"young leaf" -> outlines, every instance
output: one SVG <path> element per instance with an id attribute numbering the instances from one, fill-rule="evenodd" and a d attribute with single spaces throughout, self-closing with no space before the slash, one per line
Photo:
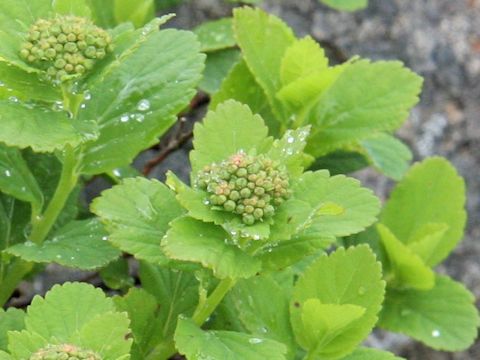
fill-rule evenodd
<path id="1" fill-rule="evenodd" d="M 43 206 L 43 195 L 35 178 L 29 169 L 27 164 L 22 156 L 21 152 L 17 149 L 0 144 L 0 190 L 3 192 L 23 201 L 30 202 L 39 209 Z"/>
<path id="2" fill-rule="evenodd" d="M 6 311 L 2 309 L 0 311 L 0 350 L 7 350 L 8 340 L 7 331 L 19 331 L 24 329 L 25 325 L 24 321 L 25 315 L 25 311 L 11 307 Z"/>
<path id="3" fill-rule="evenodd" d="M 56 13 L 66 15 L 73 15 L 81 17 L 89 18 L 91 17 L 91 13 L 90 9 L 85 1 L 86 0 L 53 0 L 52 5 L 53 5 L 53 9 Z"/>
<path id="4" fill-rule="evenodd" d="M 448 229 L 448 225 L 440 223 L 428 223 L 415 232 L 414 236 L 409 239 L 409 243 L 408 247 L 424 261 L 427 265 L 431 265 L 431 259 L 434 257 L 436 248 L 439 246 L 441 241 L 445 234 Z"/>
<path id="5" fill-rule="evenodd" d="M 195 87 L 200 80 L 200 74 L 203 69 L 204 56 L 199 53 L 199 45 L 192 33 L 170 29 L 157 32 L 156 28 L 161 20 L 148 23 L 143 29 L 139 29 L 128 43 L 128 47 L 124 50 L 117 61 L 111 63 L 95 80 L 88 84 L 91 98 L 80 111 L 78 116 L 83 122 L 95 119 L 100 129 L 100 135 L 98 139 L 85 144 L 83 160 L 83 172 L 90 174 L 99 174 L 130 163 L 138 152 L 154 144 L 160 136 L 175 122 L 177 113 L 186 106 L 195 93 Z M 123 136 L 127 132 L 129 136 Z"/>
<path id="6" fill-rule="evenodd" d="M 422 79 L 411 71 L 403 67 L 402 63 L 393 61 L 387 62 L 383 61 L 372 63 L 366 60 L 362 60 L 349 64 L 336 81 L 325 91 L 317 105 L 311 121 L 315 124 L 315 130 L 309 142 L 308 152 L 315 156 L 319 156 L 357 140 L 363 139 L 371 136 L 373 132 L 395 130 L 407 118 L 409 109 L 416 104 L 421 87 Z"/>
<path id="7" fill-rule="evenodd" d="M 281 86 L 281 78 L 280 71 L 282 59 L 288 47 L 294 43 L 295 37 L 291 29 L 277 17 L 268 14 L 259 9 L 246 8 L 234 9 L 234 30 L 237 40 L 249 69 L 263 89 L 274 111 L 282 120 L 283 114 L 282 104 L 276 98 L 276 94 Z"/>
<path id="8" fill-rule="evenodd" d="M 266 139 L 268 130 L 264 124 L 262 118 L 258 115 L 254 115 L 248 107 L 235 101 L 230 100 L 218 106 L 215 111 L 210 111 L 202 123 L 195 124 L 193 145 L 194 149 L 190 154 L 190 158 L 192 165 L 192 173 L 194 177 L 204 167 L 213 163 L 222 161 L 241 150 L 248 151 L 257 147 Z"/>
<path id="9" fill-rule="evenodd" d="M 389 260 L 389 264 L 394 275 L 393 284 L 394 287 L 409 287 L 426 290 L 430 289 L 434 286 L 435 280 L 434 272 L 423 262 L 421 258 L 417 255 L 404 244 L 396 238 L 389 228 L 381 224 L 377 224 L 377 229 L 380 235 L 380 238 L 386 253 Z"/>
<path id="10" fill-rule="evenodd" d="M 391 331 L 400 332 L 423 342 L 427 345 L 439 350 L 452 351 L 460 351 L 468 348 L 474 341 L 477 336 L 477 329 L 480 324 L 479 312 L 474 305 L 474 296 L 461 284 L 445 276 L 437 276 L 434 287 L 426 291 L 412 289 L 402 290 L 390 289 L 387 293 L 386 299 L 381 315 L 380 326 Z"/>
<path id="11" fill-rule="evenodd" d="M 97 269 L 107 264 L 120 256 L 120 251 L 113 247 L 107 240 L 108 234 L 97 219 L 89 220 L 74 221 L 68 224 L 56 232 L 53 237 L 39 245 L 31 242 L 27 242 L 15 245 L 6 249 L 5 252 L 19 257 L 26 261 L 41 263 L 49 263 L 54 262 L 64 266 L 72 267 L 87 270 Z"/>
<path id="12" fill-rule="evenodd" d="M 47 344 L 47 340 L 40 335 L 23 330 L 24 331 L 13 331 L 8 333 L 9 351 L 12 355 L 12 358 L 16 360 L 19 359 L 29 359 L 32 353 L 43 347 Z"/>
<path id="13" fill-rule="evenodd" d="M 319 348 L 315 350 L 316 354 L 320 353 L 328 358 L 337 358 L 348 354 L 367 336 L 377 321 L 377 314 L 380 310 L 384 294 L 385 284 L 381 277 L 381 268 L 368 246 L 363 245 L 346 249 L 340 248 L 329 256 L 323 255 L 315 263 L 309 267 L 298 281 L 295 286 L 290 308 L 292 325 L 296 336 L 300 344 L 307 344 L 306 338 L 312 338 L 315 334 L 307 333 L 302 316 L 306 302 L 310 299 L 317 299 L 321 304 L 354 305 L 365 309 L 365 313 L 347 328 L 340 332 L 337 336 L 333 336 Z M 329 311 L 324 316 L 332 315 Z M 314 350 L 308 346 L 307 350 Z M 356 311 L 352 309 L 352 314 Z"/>
<path id="14" fill-rule="evenodd" d="M 134 255 L 139 259 L 163 263 L 168 261 L 160 248 L 160 241 L 167 231 L 169 222 L 182 214 L 183 210 L 177 202 L 173 193 L 163 184 L 155 180 L 149 180 L 142 178 L 125 179 L 123 183 L 103 192 L 101 197 L 95 199 L 91 206 L 91 210 L 100 217 L 110 235 L 109 240 L 121 249 Z"/>
<path id="15" fill-rule="evenodd" d="M 253 275 L 260 270 L 260 261 L 248 255 L 230 240 L 230 235 L 220 227 L 213 224 L 200 221 L 187 217 L 182 217 L 172 222 L 171 227 L 162 241 L 162 247 L 166 255 L 173 259 L 200 263 L 204 266 L 213 270 L 216 277 L 221 278 L 247 278 Z"/>
<path id="16" fill-rule="evenodd" d="M 404 358 L 397 357 L 393 354 L 388 352 L 375 349 L 371 348 L 359 347 L 352 353 L 341 359 L 344 360 L 400 360 Z"/>
<path id="17" fill-rule="evenodd" d="M 381 133 L 377 135 L 363 140 L 362 139 L 361 144 L 372 163 L 379 171 L 395 180 L 399 181 L 408 169 L 410 161 L 411 161 L 413 156 L 409 148 L 402 142 L 398 139 L 388 134 Z"/>
<path id="18" fill-rule="evenodd" d="M 437 244 L 434 249 L 429 249 L 432 255 L 429 259 L 428 264 L 434 266 L 443 260 L 457 244 L 461 240 L 466 220 L 465 203 L 465 187 L 464 182 L 450 163 L 444 159 L 435 157 L 426 160 L 413 166 L 393 191 L 389 200 L 384 207 L 381 217 L 381 222 L 386 225 L 399 240 L 408 245 L 414 241 L 415 235 L 424 225 L 431 223 L 440 223 L 448 225 L 448 229 Z"/>
<path id="19" fill-rule="evenodd" d="M 201 44 L 201 51 L 206 52 L 210 52 L 224 49 L 234 47 L 236 43 L 233 32 L 232 18 L 222 18 L 222 19 L 206 22 L 200 25 L 193 30 Z"/>
<path id="20" fill-rule="evenodd" d="M 142 0 L 138 1 L 122 0 L 115 0 L 114 7 L 114 13 L 115 19 L 117 23 L 132 22 L 136 28 L 140 27 L 144 25 L 149 21 L 155 17 L 155 9 L 154 0 Z"/>
<path id="21" fill-rule="evenodd" d="M 206 63 L 205 65 L 204 76 L 199 85 L 200 89 L 210 94 L 214 94 L 219 90 L 223 80 L 227 77 L 233 67 L 239 62 L 241 54 L 238 49 L 231 48 L 233 49 L 226 49 L 207 53 Z"/>
<path id="22" fill-rule="evenodd" d="M 204 331 L 198 327 L 190 320 L 180 317 L 175 335 L 175 340 L 177 347 L 182 354 L 186 355 L 189 360 L 218 359 L 241 360 L 247 359 L 252 360 L 285 360 L 286 346 L 273 340 L 253 337 L 247 334 L 225 331 Z"/>

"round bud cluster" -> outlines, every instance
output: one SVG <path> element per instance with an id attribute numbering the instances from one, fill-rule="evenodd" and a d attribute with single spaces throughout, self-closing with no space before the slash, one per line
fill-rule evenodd
<path id="1" fill-rule="evenodd" d="M 92 351 L 80 349 L 79 347 L 73 345 L 65 344 L 60 345 L 49 345 L 46 347 L 39 350 L 30 356 L 29 360 L 103 360 L 99 355 Z"/>
<path id="2" fill-rule="evenodd" d="M 261 221 L 274 215 L 276 207 L 280 205 L 290 194 L 288 189 L 289 185 L 288 175 L 285 168 L 263 155 L 253 157 L 242 152 L 238 152 L 223 162 L 205 167 L 197 177 L 197 186 L 209 193 L 208 203 L 214 208 L 218 208 L 241 215 L 243 223 L 251 225 L 258 221 Z"/>
<path id="3" fill-rule="evenodd" d="M 63 81 L 69 76 L 80 75 L 93 68 L 96 60 L 103 59 L 108 52 L 112 51 L 112 41 L 108 32 L 96 26 L 89 19 L 73 16 L 59 16 L 52 19 L 40 19 L 31 26 L 20 51 L 21 57 L 35 66 L 47 72 L 47 76 L 52 80 Z"/>

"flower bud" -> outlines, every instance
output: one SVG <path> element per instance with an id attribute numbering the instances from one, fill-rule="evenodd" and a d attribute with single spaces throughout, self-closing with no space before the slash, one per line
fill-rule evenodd
<path id="1" fill-rule="evenodd" d="M 64 344 L 60 345 L 49 345 L 37 351 L 30 356 L 29 360 L 77 360 L 81 359 L 86 360 L 102 360 L 102 357 L 98 354 L 92 351 L 88 350 L 84 350 L 77 346 L 68 344 Z"/>

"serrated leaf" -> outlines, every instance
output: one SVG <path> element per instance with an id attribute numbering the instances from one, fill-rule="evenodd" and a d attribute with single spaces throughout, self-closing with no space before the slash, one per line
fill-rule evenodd
<path id="1" fill-rule="evenodd" d="M 137 31 L 128 41 L 125 49 L 116 61 L 111 63 L 89 86 L 91 98 L 80 111 L 78 116 L 81 121 L 96 120 L 100 129 L 100 135 L 97 140 L 87 143 L 84 148 L 83 171 L 89 174 L 99 174 L 130 163 L 140 151 L 149 147 L 158 141 L 158 137 L 162 134 L 175 122 L 177 113 L 186 106 L 195 93 L 195 87 L 200 80 L 203 68 L 204 56 L 199 53 L 199 45 L 192 33 L 172 29 L 157 31 L 158 24 L 163 21 L 159 19 L 153 21 Z"/>
<path id="2" fill-rule="evenodd" d="M 344 360 L 401 360 L 404 358 L 397 357 L 393 354 L 388 352 L 375 349 L 371 348 L 360 347 L 349 355 L 341 359 Z"/>
<path id="3" fill-rule="evenodd" d="M 282 59 L 288 47 L 294 43 L 295 37 L 291 29 L 277 17 L 270 15 L 259 9 L 245 8 L 234 9 L 234 30 L 237 41 L 242 51 L 245 60 L 256 81 L 260 84 L 264 91 L 274 112 L 281 120 L 285 120 L 282 105 L 276 98 L 276 94 L 281 87 L 281 80 L 280 71 Z"/>
<path id="4" fill-rule="evenodd" d="M 9 351 L 13 356 L 11 357 L 16 360 L 21 359 L 27 359 L 36 351 L 47 345 L 47 340 L 40 335 L 23 330 L 24 331 L 13 331 L 8 333 Z"/>
<path id="5" fill-rule="evenodd" d="M 409 287 L 426 290 L 433 288 L 435 281 L 435 277 L 434 272 L 422 261 L 423 260 L 404 244 L 396 238 L 394 234 L 387 227 L 382 224 L 378 224 L 377 227 L 381 240 L 389 261 L 390 268 L 394 276 L 391 284 L 395 287 Z"/>
<path id="6" fill-rule="evenodd" d="M 12 307 L 6 310 L 0 309 L 0 350 L 8 350 L 8 340 L 7 331 L 19 331 L 24 329 L 25 325 L 24 321 L 25 315 L 25 311 L 21 310 Z"/>
<path id="7" fill-rule="evenodd" d="M 390 135 L 382 133 L 372 137 L 361 141 L 361 145 L 365 149 L 366 153 L 373 164 L 379 171 L 395 180 L 400 180 L 408 169 L 410 161 L 411 161 L 413 156 L 409 148 L 402 142 L 398 139 Z"/>
<path id="8" fill-rule="evenodd" d="M 215 110 L 218 105 L 230 99 L 232 99 L 249 106 L 253 113 L 261 115 L 269 129 L 270 134 L 275 135 L 279 134 L 280 123 L 273 113 L 268 100 L 262 88 L 257 84 L 255 79 L 243 59 L 238 64 L 234 66 L 222 83 L 219 91 L 211 97 L 210 109 Z"/>
<path id="9" fill-rule="evenodd" d="M 477 329 L 480 324 L 478 312 L 474 304 L 475 298 L 463 285 L 445 276 L 437 276 L 435 286 L 431 289 L 426 291 L 416 290 L 399 290 L 391 289 L 387 292 L 386 299 L 381 315 L 380 326 L 391 331 L 400 332 L 421 341 L 427 345 L 439 350 L 452 351 L 460 351 L 468 348 L 474 341 L 477 336 Z"/>
<path id="10" fill-rule="evenodd" d="M 260 261 L 248 255 L 237 246 L 230 242 L 230 235 L 220 227 L 210 223 L 206 223 L 187 217 L 182 217 L 172 222 L 171 227 L 162 241 L 162 247 L 167 256 L 173 259 L 200 263 L 207 268 L 212 269 L 216 277 L 221 278 L 248 278 L 260 270 Z"/>
<path id="11" fill-rule="evenodd" d="M 438 245 L 432 252 L 432 256 L 429 260 L 429 265 L 434 266 L 447 257 L 450 252 L 462 238 L 466 220 L 465 203 L 465 187 L 463 179 L 459 176 L 455 169 L 447 160 L 435 157 L 414 165 L 392 192 L 389 200 L 386 204 L 381 215 L 381 222 L 390 228 L 399 240 L 409 245 L 413 235 L 422 227 L 429 223 L 441 223 L 446 224 L 448 228 Z"/>
<path id="12" fill-rule="evenodd" d="M 194 149 L 190 154 L 190 158 L 192 165 L 192 173 L 194 177 L 205 166 L 213 163 L 222 161 L 241 150 L 246 152 L 259 146 L 267 138 L 268 130 L 264 124 L 262 118 L 258 115 L 254 115 L 248 107 L 235 101 L 231 100 L 218 106 L 215 111 L 210 111 L 207 115 L 202 123 L 196 123 L 194 130 Z M 255 128 L 254 132 L 250 131 Z"/>
<path id="13" fill-rule="evenodd" d="M 39 209 L 40 209 L 43 204 L 43 195 L 35 178 L 29 169 L 27 164 L 23 158 L 21 152 L 15 148 L 8 147 L 0 143 L 0 190 L 5 193 L 23 201 L 30 202 Z"/>
<path id="14" fill-rule="evenodd" d="M 66 15 L 73 15 L 87 18 L 91 18 L 91 13 L 90 9 L 85 1 L 86 0 L 52 0 L 52 4 L 54 12 L 59 14 Z"/>
<path id="15" fill-rule="evenodd" d="M 155 9 L 154 0 L 142 0 L 138 1 L 122 0 L 114 0 L 114 16 L 117 23 L 132 22 L 137 28 L 142 26 L 155 17 Z"/>
<path id="16" fill-rule="evenodd" d="M 30 147 L 36 152 L 51 152 L 65 148 L 68 145 L 75 146 L 79 144 L 82 139 L 68 118 L 66 112 L 58 112 L 36 105 L 28 105 L 13 101 L 0 100 L 0 141 L 9 146 L 24 148 Z"/>
<path id="17" fill-rule="evenodd" d="M 313 73 L 328 69 L 328 59 L 325 55 L 324 51 L 314 39 L 309 36 L 296 41 L 286 50 L 281 63 L 280 73 L 283 86 L 289 84 L 297 79 L 307 77 Z"/>
<path id="18" fill-rule="evenodd" d="M 287 296 L 285 292 L 271 277 L 264 276 L 239 281 L 228 295 L 229 300 L 236 309 L 236 313 L 243 325 L 252 335 L 271 339 L 287 345 L 288 352 L 291 356 L 295 347 L 295 342 L 289 319 L 289 304 Z"/>
<path id="19" fill-rule="evenodd" d="M 371 63 L 367 59 L 350 63 L 335 82 L 322 95 L 310 120 L 314 126 L 315 131 L 311 136 L 308 148 L 308 152 L 315 156 L 322 155 L 352 142 L 369 137 L 375 132 L 394 130 L 400 126 L 407 117 L 409 109 L 417 103 L 422 81 L 420 77 L 409 70 L 403 67 L 402 63 L 394 61 L 382 61 Z"/>
<path id="20" fill-rule="evenodd" d="M 7 353 L 3 351 L 0 351 L 0 360 L 11 360 L 13 359 L 10 354 Z"/>
<path id="21" fill-rule="evenodd" d="M 317 299 L 323 304 L 335 304 L 340 305 L 345 304 L 356 305 L 365 309 L 365 314 L 349 327 L 338 335 L 329 341 L 328 345 L 322 347 L 322 356 L 328 356 L 328 358 L 337 358 L 346 355 L 354 349 L 370 332 L 377 320 L 377 314 L 380 310 L 384 294 L 385 284 L 381 278 L 381 268 L 374 255 L 366 245 L 346 249 L 340 248 L 329 256 L 323 255 L 308 268 L 298 281 L 295 286 L 290 308 L 292 325 L 296 335 L 299 340 L 303 339 L 302 313 L 305 303 L 310 299 Z"/>
<path id="22" fill-rule="evenodd" d="M 169 222 L 179 216 L 184 212 L 176 200 L 174 194 L 163 184 L 155 180 L 149 180 L 142 178 L 125 179 L 123 183 L 103 192 L 101 196 L 95 199 L 91 206 L 91 210 L 100 217 L 110 235 L 109 240 L 123 251 L 133 254 L 137 259 L 163 263 L 168 262 L 160 247 L 160 241 L 167 231 Z"/>
<path id="23" fill-rule="evenodd" d="M 88 220 L 74 221 L 57 231 L 51 238 L 39 245 L 31 242 L 27 242 L 15 245 L 6 249 L 5 252 L 19 257 L 26 261 L 40 263 L 49 263 L 54 262 L 64 266 L 72 267 L 87 270 L 99 268 L 114 260 L 120 256 L 120 251 L 112 246 L 107 240 L 108 234 L 97 220 Z"/>
<path id="24" fill-rule="evenodd" d="M 175 341 L 180 353 L 186 355 L 189 360 L 216 359 L 242 360 L 246 359 L 253 360 L 285 360 L 286 347 L 282 344 L 272 340 L 253 337 L 247 334 L 227 331 L 203 331 L 190 320 L 180 317 L 175 335 Z"/>
<path id="25" fill-rule="evenodd" d="M 368 0 L 320 0 L 320 1 L 329 6 L 335 9 L 347 11 L 354 11 L 365 8 L 368 4 Z"/>
<path id="26" fill-rule="evenodd" d="M 214 94 L 220 89 L 222 82 L 228 75 L 234 66 L 239 62 L 241 54 L 238 49 L 233 48 L 231 49 L 226 49 L 207 53 L 204 74 L 203 78 L 199 85 L 200 89 L 210 94 Z"/>
<path id="27" fill-rule="evenodd" d="M 201 44 L 201 51 L 208 52 L 234 47 L 236 43 L 233 32 L 232 18 L 222 18 L 222 19 L 205 22 L 197 27 L 193 30 Z"/>

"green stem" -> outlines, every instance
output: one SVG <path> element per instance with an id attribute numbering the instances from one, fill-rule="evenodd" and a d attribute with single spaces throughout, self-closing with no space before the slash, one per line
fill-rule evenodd
<path id="1" fill-rule="evenodd" d="M 227 278 L 220 281 L 220 282 L 210 296 L 206 300 L 206 301 L 199 305 L 195 311 L 192 319 L 198 326 L 202 326 L 204 322 L 208 319 L 229 291 L 235 284 L 237 280 Z"/>
<path id="2" fill-rule="evenodd" d="M 56 221 L 78 180 L 77 167 L 77 159 L 74 150 L 70 147 L 65 150 L 64 161 L 62 171 L 58 185 L 52 198 L 44 213 L 38 221 L 33 226 L 30 236 L 30 240 L 40 245 L 45 239 Z"/>

